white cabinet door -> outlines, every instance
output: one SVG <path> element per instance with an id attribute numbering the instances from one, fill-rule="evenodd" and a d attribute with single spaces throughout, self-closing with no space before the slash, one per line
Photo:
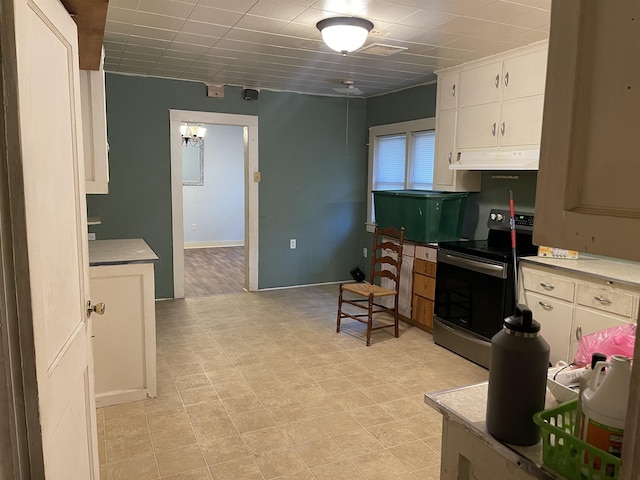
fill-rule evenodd
<path id="1" fill-rule="evenodd" d="M 617 317 L 578 306 L 575 308 L 574 321 L 570 341 L 570 360 L 572 360 L 577 350 L 580 337 L 608 328 L 617 326 L 628 323 Z"/>
<path id="2" fill-rule="evenodd" d="M 502 84 L 501 80 L 502 76 L 502 61 L 467 69 L 460 72 L 460 92 L 458 102 L 458 107 L 465 107 L 500 101 L 501 97 Z"/>
<path id="3" fill-rule="evenodd" d="M 438 111 L 437 123 L 435 135 L 436 149 L 434 163 L 434 190 L 447 190 L 453 187 L 454 172 L 448 168 L 456 154 L 454 150 L 455 146 L 456 110 Z"/>
<path id="4" fill-rule="evenodd" d="M 550 362 L 554 364 L 559 361 L 569 361 L 569 347 L 572 323 L 573 311 L 573 304 L 566 303 L 556 299 L 534 293 L 529 291 L 524 291 L 525 303 L 531 310 L 533 314 L 533 318 L 540 323 L 541 327 L 540 335 L 546 340 L 550 347 Z"/>
<path id="5" fill-rule="evenodd" d="M 457 72 L 452 74 L 444 75 L 438 79 L 438 106 L 440 110 L 447 110 L 457 108 L 457 100 L 459 95 L 458 78 Z"/>
<path id="6" fill-rule="evenodd" d="M 461 108 L 458 111 L 456 142 L 457 149 L 496 147 L 498 139 L 498 131 L 500 115 L 500 103 L 492 103 L 473 107 Z"/>
<path id="7" fill-rule="evenodd" d="M 543 95 L 545 86 L 546 74 L 547 48 L 536 51 L 505 60 L 504 68 L 502 94 L 502 99 L 506 100 L 536 95 Z"/>
<path id="8" fill-rule="evenodd" d="M 80 70 L 80 88 L 82 113 L 83 142 L 85 173 L 85 180 L 86 194 L 108 194 L 108 157 L 105 94 L 105 88 L 104 71 L 101 69 L 97 71 Z"/>
<path id="9" fill-rule="evenodd" d="M 524 146 L 528 145 L 535 146 L 539 145 L 541 136 L 543 108 L 544 97 L 539 95 L 502 103 L 502 113 L 499 130 L 498 139 L 498 144 L 505 147 L 512 146 Z"/>

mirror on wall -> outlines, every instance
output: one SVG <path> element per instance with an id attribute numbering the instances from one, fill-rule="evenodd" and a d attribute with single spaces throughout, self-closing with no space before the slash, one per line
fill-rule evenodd
<path id="1" fill-rule="evenodd" d="M 203 139 L 198 139 L 199 141 L 195 143 L 190 142 L 182 145 L 182 166 L 183 186 L 204 186 L 204 143 Z"/>

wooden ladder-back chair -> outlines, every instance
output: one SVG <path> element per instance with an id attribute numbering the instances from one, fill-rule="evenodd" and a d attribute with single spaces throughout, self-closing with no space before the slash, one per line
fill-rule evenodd
<path id="1" fill-rule="evenodd" d="M 404 229 L 399 230 L 391 227 L 381 228 L 376 227 L 374 233 L 373 248 L 371 252 L 372 259 L 369 282 L 353 283 L 343 283 L 339 285 L 339 292 L 337 322 L 336 332 L 340 332 L 341 319 L 348 318 L 367 324 L 366 345 L 370 346 L 371 331 L 394 326 L 395 339 L 399 337 L 398 316 L 398 299 L 400 275 L 404 237 Z M 373 326 L 373 319 L 374 315 L 385 313 L 392 316 L 395 323 Z M 347 307 L 349 313 L 343 310 L 344 303 L 356 308 Z M 385 297 L 390 300 L 390 306 L 382 303 Z M 345 298 L 344 292 L 349 293 L 349 298 Z"/>

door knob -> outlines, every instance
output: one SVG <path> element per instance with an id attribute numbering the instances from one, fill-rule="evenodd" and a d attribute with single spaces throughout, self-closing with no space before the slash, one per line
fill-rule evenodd
<path id="1" fill-rule="evenodd" d="M 99 315 L 103 315 L 105 311 L 105 303 L 101 302 L 94 304 L 92 304 L 90 300 L 87 303 L 87 314 L 90 315 L 94 312 Z"/>

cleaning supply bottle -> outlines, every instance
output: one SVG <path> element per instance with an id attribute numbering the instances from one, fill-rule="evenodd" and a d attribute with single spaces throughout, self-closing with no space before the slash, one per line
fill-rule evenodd
<path id="1" fill-rule="evenodd" d="M 579 379 L 579 393 L 577 403 L 576 416 L 574 426 L 574 434 L 576 437 L 580 437 L 580 433 L 582 426 L 582 420 L 583 416 L 582 407 L 582 396 L 590 384 L 591 378 L 594 374 L 595 365 L 599 362 L 606 361 L 606 355 L 599 353 L 593 353 L 592 355 L 590 367 Z M 604 372 L 604 369 L 600 369 L 597 374 L 601 376 Z"/>
<path id="2" fill-rule="evenodd" d="M 540 440 L 540 430 L 533 420 L 533 414 L 544 409 L 550 348 L 548 344 L 540 335 L 540 324 L 532 318 L 532 312 L 526 305 L 518 304 L 516 308 L 516 314 L 505 319 L 503 325 L 503 329 L 492 337 L 486 419 L 486 430 L 498 440 L 515 445 L 533 445 Z"/>
<path id="3" fill-rule="evenodd" d="M 598 361 L 594 368 L 594 372 L 598 372 L 602 368 L 608 366 L 606 373 L 602 378 L 596 373 L 592 374 L 589 386 L 583 393 L 582 404 L 583 417 L 580 438 L 590 444 L 607 452 L 620 457 L 621 453 L 628 400 L 631 374 L 631 359 L 621 355 L 611 355 L 609 362 Z"/>

